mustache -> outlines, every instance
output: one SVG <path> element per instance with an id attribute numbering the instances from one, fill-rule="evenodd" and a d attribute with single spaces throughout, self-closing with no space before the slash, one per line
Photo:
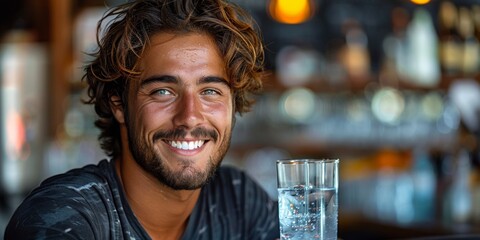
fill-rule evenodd
<path id="1" fill-rule="evenodd" d="M 218 135 L 217 132 L 213 130 L 209 130 L 203 127 L 199 127 L 189 131 L 188 131 L 184 128 L 178 128 L 171 130 L 164 131 L 160 131 L 156 132 L 153 136 L 153 141 L 157 141 L 161 139 L 176 139 L 185 138 L 189 132 L 192 137 L 199 138 L 211 138 L 215 143 L 218 139 Z"/>

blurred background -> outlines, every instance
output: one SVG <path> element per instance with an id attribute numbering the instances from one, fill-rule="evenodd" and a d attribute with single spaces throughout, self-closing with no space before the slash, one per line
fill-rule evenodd
<path id="1" fill-rule="evenodd" d="M 272 198 L 276 198 L 275 160 L 282 158 L 340 158 L 339 221 L 339 237 L 343 239 L 383 239 L 446 235 L 480 234 L 480 0 L 231 0 L 253 13 L 266 45 L 266 65 L 269 73 L 265 80 L 265 92 L 257 97 L 257 103 L 251 113 L 238 116 L 231 149 L 224 162 L 244 169 L 264 187 Z M 123 0 L 18 0 L 4 2 L 0 12 L 0 226 L 2 232 L 11 214 L 28 192 L 45 178 L 72 168 L 96 162 L 105 157 L 97 142 L 98 130 L 92 125 L 96 117 L 91 106 L 82 105 L 85 94 L 85 83 L 81 82 L 83 64 L 90 60 L 87 54 L 96 48 L 96 24 L 107 8 L 120 4 Z"/>

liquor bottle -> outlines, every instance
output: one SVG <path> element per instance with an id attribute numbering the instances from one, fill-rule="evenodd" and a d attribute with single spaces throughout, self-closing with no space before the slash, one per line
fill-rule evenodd
<path id="1" fill-rule="evenodd" d="M 440 67 L 438 61 L 438 40 L 431 17 L 430 13 L 424 9 L 419 8 L 414 11 L 412 20 L 407 28 L 406 37 L 408 43 L 407 55 L 408 53 L 408 68 L 407 75 L 409 80 L 416 85 L 420 86 L 435 87 L 438 83 L 440 79 Z"/>
<path id="2" fill-rule="evenodd" d="M 474 5 L 472 6 L 471 7 L 471 12 L 472 20 L 474 31 L 474 36 L 476 40 L 480 42 L 480 5 Z M 477 70 L 480 71 L 480 59 L 479 61 L 479 65 Z M 480 53 L 477 52 L 477 54 L 480 54 Z"/>
<path id="3" fill-rule="evenodd" d="M 480 45 L 478 40 L 474 34 L 474 25 L 470 9 L 466 7 L 459 7 L 458 24 L 458 31 L 460 36 L 462 40 L 461 51 L 461 71 L 463 75 L 470 75 L 474 74 L 478 71 L 479 67 L 480 59 Z"/>
<path id="4" fill-rule="evenodd" d="M 345 40 L 345 44 L 339 52 L 339 58 L 342 65 L 345 69 L 349 78 L 350 82 L 353 86 L 362 86 L 370 78 L 371 64 L 370 55 L 368 47 L 368 37 L 361 24 L 357 19 L 347 19 L 342 26 Z"/>
<path id="5" fill-rule="evenodd" d="M 454 159 L 452 181 L 447 189 L 443 204 L 443 219 L 445 224 L 458 223 L 458 224 L 467 223 L 470 219 L 472 212 L 472 199 L 470 182 L 471 166 L 469 155 L 467 149 L 461 149 Z"/>
<path id="6" fill-rule="evenodd" d="M 438 17 L 439 15 L 439 59 L 443 75 L 450 75 L 459 74 L 461 67 L 461 40 L 459 35 L 457 31 L 457 21 L 458 17 L 457 8 L 451 1 L 443 1 L 440 5 L 439 12 Z"/>
<path id="7" fill-rule="evenodd" d="M 433 164 L 431 159 L 427 150 L 422 148 L 419 148 L 414 150 L 413 158 L 414 161 L 411 172 L 413 178 L 414 184 L 414 197 L 415 221 L 422 222 L 427 222 L 433 220 L 435 207 L 434 203 L 436 191 L 436 178 Z"/>
<path id="8" fill-rule="evenodd" d="M 472 7 L 471 5 L 472 19 L 474 26 L 474 33 L 477 40 L 480 40 L 480 5 L 473 5 Z"/>
<path id="9" fill-rule="evenodd" d="M 405 79 L 407 78 L 406 74 L 409 68 L 407 48 L 408 48 L 408 43 L 406 37 L 406 31 L 411 19 L 411 17 L 407 9 L 402 7 L 397 7 L 392 10 L 391 16 L 392 32 L 388 35 L 387 35 L 383 41 L 383 48 L 384 58 L 382 64 L 381 76 L 379 80 L 384 81 L 389 81 L 393 85 L 399 80 Z"/>

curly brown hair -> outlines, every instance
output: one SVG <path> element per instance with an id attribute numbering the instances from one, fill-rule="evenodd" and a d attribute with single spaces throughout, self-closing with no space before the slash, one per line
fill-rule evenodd
<path id="1" fill-rule="evenodd" d="M 88 98 L 85 103 L 93 104 L 98 117 L 94 124 L 101 130 L 99 137 L 101 147 L 108 156 L 115 157 L 120 154 L 121 149 L 119 125 L 113 115 L 111 108 L 112 96 L 118 96 L 125 107 L 129 79 L 133 79 L 140 74 L 135 66 L 139 57 L 145 49 L 152 35 L 159 32 L 172 32 L 179 33 L 198 32 L 210 34 L 214 39 L 225 61 L 233 95 L 233 108 L 240 114 L 249 111 L 254 102 L 253 95 L 259 92 L 263 86 L 261 81 L 264 70 L 264 51 L 259 32 L 252 17 L 244 10 L 237 5 L 220 0 L 140 0 L 129 2 L 108 10 L 98 24 L 97 34 L 98 50 L 92 54 L 94 60 L 85 66 L 85 74 L 83 78 L 88 84 Z M 102 27 L 106 25 L 105 32 Z"/>

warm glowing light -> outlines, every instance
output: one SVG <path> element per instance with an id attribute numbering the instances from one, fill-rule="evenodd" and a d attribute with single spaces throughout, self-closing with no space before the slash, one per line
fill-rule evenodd
<path id="1" fill-rule="evenodd" d="M 296 24 L 301 23 L 309 19 L 313 14 L 314 7 L 312 0 L 271 0 L 269 7 L 269 12 L 272 17 L 276 20 L 283 23 L 292 24 Z"/>
<path id="2" fill-rule="evenodd" d="M 422 5 L 426 4 L 430 2 L 430 0 L 411 0 L 411 2 L 415 4 Z"/>
<path id="3" fill-rule="evenodd" d="M 12 156 L 16 157 L 20 157 L 22 153 L 22 149 L 26 142 L 26 130 L 24 122 L 21 116 L 16 112 L 11 112 L 13 113 L 7 114 L 6 129 L 7 134 L 8 138 L 7 142 L 7 151 L 12 154 Z"/>

